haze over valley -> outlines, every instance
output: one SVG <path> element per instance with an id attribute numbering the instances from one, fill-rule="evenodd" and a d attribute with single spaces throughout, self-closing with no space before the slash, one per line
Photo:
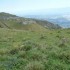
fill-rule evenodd
<path id="1" fill-rule="evenodd" d="M 50 22 L 51 22 L 55 24 L 57 24 L 64 28 L 70 28 L 70 7 L 66 8 L 60 8 L 56 9 L 58 8 L 47 10 L 49 9 L 44 10 L 40 10 L 40 11 L 35 13 L 35 12 L 32 14 L 30 13 L 26 15 L 23 15 L 23 14 L 22 12 L 22 17 L 25 16 L 25 17 L 30 18 L 34 18 L 38 19 L 47 20 Z M 20 14 L 20 16 L 21 16 L 21 15 Z"/>

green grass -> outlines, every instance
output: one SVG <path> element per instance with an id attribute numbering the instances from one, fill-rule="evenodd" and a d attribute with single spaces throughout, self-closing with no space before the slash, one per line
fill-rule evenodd
<path id="1" fill-rule="evenodd" d="M 20 30 L 10 29 L 0 28 L 0 70 L 70 70 L 70 29 L 66 29 L 52 30 L 47 29 L 43 31 L 44 30 L 36 31 L 38 30 L 33 31 L 35 30 Z"/>
<path id="2" fill-rule="evenodd" d="M 34 20 L 33 23 L 28 22 L 30 21 L 23 20 L 23 21 L 20 19 L 7 19 L 3 20 L 5 19 L 0 19 L 0 28 L 5 28 L 12 29 L 25 30 L 40 31 L 43 31 L 47 29 L 45 28 L 41 25 L 40 26 L 37 22 L 36 24 Z M 27 23 L 28 24 L 23 24 L 23 23 Z"/>

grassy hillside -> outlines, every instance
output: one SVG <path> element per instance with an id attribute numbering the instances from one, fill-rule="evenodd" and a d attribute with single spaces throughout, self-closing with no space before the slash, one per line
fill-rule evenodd
<path id="1" fill-rule="evenodd" d="M 47 29 L 42 26 L 36 23 L 27 23 L 29 22 L 22 20 L 25 22 L 21 22 L 21 20 L 14 19 L 10 19 L 8 20 L 0 20 L 0 27 L 3 28 L 13 29 L 24 30 L 31 30 L 35 31 L 39 30 L 37 31 L 45 30 Z"/>
<path id="2" fill-rule="evenodd" d="M 70 70 L 70 29 L 64 29 L 52 30 L 46 29 L 46 31 L 41 31 L 37 32 L 37 31 L 20 30 L 10 29 L 4 28 L 0 28 L 0 70 Z"/>
<path id="3" fill-rule="evenodd" d="M 26 29 L 30 30 L 31 30 L 31 29 L 35 31 L 35 29 L 38 30 L 43 30 L 47 28 L 50 29 L 57 29 L 62 28 L 60 26 L 56 25 L 53 24 L 47 21 L 45 21 L 34 19 L 25 18 L 19 17 L 18 16 L 6 13 L 2 12 L 4 13 L 0 13 L 0 28 L 6 28 L 13 29 L 17 29 L 28 30 Z"/>
<path id="4" fill-rule="evenodd" d="M 70 70 L 70 29 L 61 29 L 61 27 L 57 25 L 55 25 L 47 21 L 40 20 L 34 19 L 24 18 L 13 15 L 6 13 L 2 12 L 4 13 L 0 13 L 0 70 Z"/>
<path id="5" fill-rule="evenodd" d="M 34 20 L 39 24 L 46 28 L 51 29 L 60 29 L 62 27 L 58 26 L 60 25 L 54 24 L 45 20 L 41 20 L 33 19 Z"/>

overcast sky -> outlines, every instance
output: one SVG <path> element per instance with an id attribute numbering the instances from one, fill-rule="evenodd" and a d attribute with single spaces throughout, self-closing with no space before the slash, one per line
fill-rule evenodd
<path id="1" fill-rule="evenodd" d="M 26 14 L 32 12 L 37 12 L 42 10 L 43 11 L 47 10 L 48 12 L 48 10 L 58 8 L 56 9 L 62 8 L 66 8 L 70 7 L 70 0 L 0 0 L 0 12 L 5 12 L 17 14 L 17 13 L 21 13 Z"/>

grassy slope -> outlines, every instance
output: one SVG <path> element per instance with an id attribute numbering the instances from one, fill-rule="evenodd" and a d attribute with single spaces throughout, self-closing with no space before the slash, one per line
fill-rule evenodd
<path id="1" fill-rule="evenodd" d="M 70 70 L 70 29 L 58 30 L 48 30 L 48 29 L 45 31 L 37 31 L 39 30 L 34 31 L 18 30 L 14 30 L 2 28 L 0 30 L 0 70 Z"/>
<path id="2" fill-rule="evenodd" d="M 48 28 L 48 29 L 58 29 L 61 28 L 60 26 L 57 25 L 55 25 L 47 21 L 44 20 L 37 20 L 38 19 L 22 18 L 22 17 L 19 17 L 15 15 L 9 14 L 8 13 L 5 13 L 3 12 L 3 13 L 0 13 L 0 28 L 22 29 L 22 30 L 24 29 L 26 30 L 30 28 L 33 28 L 34 27 L 34 28 L 39 30 L 38 28 L 42 29 L 41 28 L 44 28 L 45 29 L 45 28 Z M 26 25 L 25 25 L 26 22 Z M 37 26 L 35 27 L 35 26 Z M 35 24 L 36 24 L 36 25 Z M 38 28 L 37 27 L 38 27 Z"/>
<path id="3" fill-rule="evenodd" d="M 35 31 L 39 30 L 37 31 L 41 30 L 39 31 L 43 30 L 46 30 L 44 27 L 36 23 L 26 24 L 22 24 L 21 20 L 19 21 L 18 21 L 15 19 L 10 19 L 8 20 L 0 20 L 0 27 L 3 28 L 16 29 L 20 30 L 18 29 L 23 30 L 37 30 Z"/>

